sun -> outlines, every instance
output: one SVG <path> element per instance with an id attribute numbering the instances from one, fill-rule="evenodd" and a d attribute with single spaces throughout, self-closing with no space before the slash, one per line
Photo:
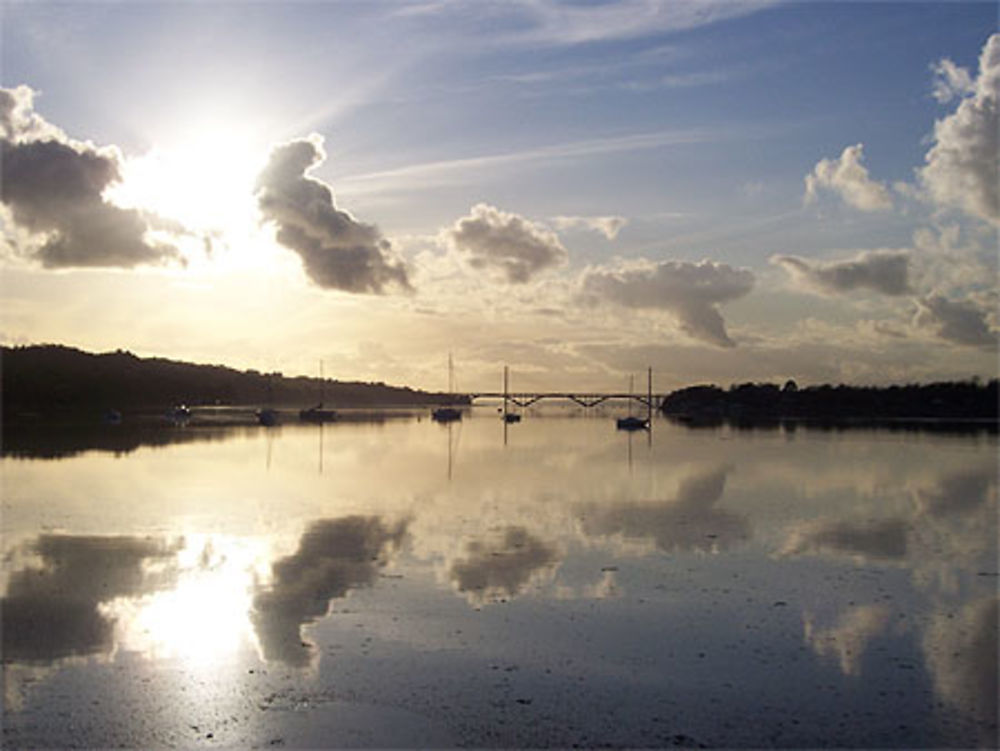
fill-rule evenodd
<path id="1" fill-rule="evenodd" d="M 122 207 L 138 208 L 154 213 L 162 227 L 169 232 L 173 223 L 180 223 L 186 232 L 212 237 L 229 236 L 238 237 L 249 231 L 255 224 L 254 184 L 267 156 L 267 145 L 256 138 L 249 129 L 235 122 L 195 122 L 177 130 L 167 139 L 140 156 L 124 159 L 121 170 L 121 181 L 107 194 L 109 199 Z"/>

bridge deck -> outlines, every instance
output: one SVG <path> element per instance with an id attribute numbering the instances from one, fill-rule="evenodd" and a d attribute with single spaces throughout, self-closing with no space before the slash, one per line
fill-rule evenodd
<path id="1" fill-rule="evenodd" d="M 473 392 L 465 395 L 472 401 L 479 399 L 507 399 L 514 404 L 523 408 L 545 399 L 552 399 L 570 401 L 585 407 L 591 407 L 610 400 L 633 400 L 645 406 L 649 405 L 648 394 L 624 393 L 553 392 L 489 392 Z M 652 394 L 652 404 L 654 408 L 664 400 L 666 394 Z"/>

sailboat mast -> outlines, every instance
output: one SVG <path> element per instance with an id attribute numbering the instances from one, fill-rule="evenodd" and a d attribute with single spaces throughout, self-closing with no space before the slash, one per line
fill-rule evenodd
<path id="1" fill-rule="evenodd" d="M 652 422 L 652 368 L 648 367 L 648 379 L 647 402 L 647 423 L 651 428 Z"/>

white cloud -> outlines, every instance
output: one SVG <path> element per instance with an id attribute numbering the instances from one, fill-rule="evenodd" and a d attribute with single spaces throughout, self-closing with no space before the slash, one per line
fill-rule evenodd
<path id="1" fill-rule="evenodd" d="M 945 58 L 930 67 L 935 76 L 933 87 L 933 95 L 936 100 L 942 103 L 948 103 L 951 99 L 974 93 L 975 85 L 967 69 L 958 66 L 949 59 Z"/>
<path id="2" fill-rule="evenodd" d="M 305 173 L 325 161 L 322 136 L 314 135 L 275 147 L 268 163 L 258 178 L 257 189 L 259 206 L 264 217 L 277 225 L 276 240 L 301 256 L 307 275 L 319 286 L 357 293 L 384 293 L 391 285 L 409 291 L 410 284 L 406 267 L 395 255 L 389 242 L 374 225 L 358 222 L 349 214 L 336 208 L 330 187 Z"/>
<path id="3" fill-rule="evenodd" d="M 583 300 L 593 303 L 611 303 L 630 308 L 660 309 L 670 312 L 677 320 L 684 331 L 693 338 L 723 347 L 736 346 L 726 332 L 725 324 L 717 305 L 746 296 L 754 285 L 754 275 L 748 269 L 737 269 L 725 264 L 705 260 L 696 264 L 688 262 L 670 261 L 654 264 L 648 261 L 642 261 L 614 269 L 600 267 L 588 268 L 582 275 L 580 284 Z"/>
<path id="4" fill-rule="evenodd" d="M 114 205 L 104 198 L 105 190 L 120 181 L 121 155 L 115 147 L 100 148 L 73 140 L 32 110 L 34 93 L 27 85 L 12 89 L 0 89 L 0 198 L 11 227 L 3 239 L 17 252 L 50 268 L 81 267 L 129 267 L 181 259 L 173 245 L 149 241 L 146 234 L 155 228 L 146 214 Z M 15 237 L 14 227 L 26 240 Z"/>
<path id="5" fill-rule="evenodd" d="M 779 255 L 771 257 L 771 262 L 787 270 L 796 282 L 811 290 L 828 294 L 844 293 L 859 289 L 869 289 L 891 296 L 903 295 L 912 291 L 909 281 L 909 252 L 894 250 L 863 251 L 848 260 L 821 262 L 808 260 L 797 256 Z"/>
<path id="6" fill-rule="evenodd" d="M 442 233 L 442 239 L 453 248 L 474 268 L 497 272 L 509 283 L 525 283 L 539 273 L 566 263 L 569 254 L 553 232 L 518 215 L 506 212 L 486 204 L 473 205 L 470 215 L 458 220 L 453 226 Z"/>
<path id="7" fill-rule="evenodd" d="M 610 240 L 614 240 L 620 231 L 629 221 L 624 217 L 618 216 L 557 216 L 552 218 L 552 223 L 558 230 L 577 229 L 584 229 L 599 232 Z"/>
<path id="8" fill-rule="evenodd" d="M 996 348 L 998 343 L 997 331 L 991 329 L 987 317 L 988 311 L 971 299 L 960 301 L 954 301 L 936 293 L 916 300 L 917 310 L 912 321 L 916 327 L 931 329 L 937 337 L 957 344 L 983 348 Z"/>
<path id="9" fill-rule="evenodd" d="M 879 211 L 891 209 L 894 203 L 886 186 L 872 180 L 862 162 L 863 156 L 863 144 L 846 147 L 838 159 L 823 159 L 817 163 L 812 173 L 805 177 L 806 192 L 805 197 L 807 202 L 814 202 L 821 188 L 836 193 L 848 204 L 863 211 Z"/>
<path id="10" fill-rule="evenodd" d="M 1000 225 L 1000 192 L 998 188 L 998 172 L 1000 165 L 998 142 L 1000 95 L 1000 34 L 992 34 L 981 52 L 979 75 L 975 81 L 947 60 L 941 61 L 942 70 L 951 71 L 934 91 L 941 92 L 939 98 L 960 95 L 959 104 L 953 113 L 935 123 L 933 145 L 926 155 L 926 164 L 919 172 L 920 181 L 932 200 L 940 204 L 957 208 L 974 217 Z"/>
<path id="11" fill-rule="evenodd" d="M 771 0 L 758 0 L 751 2 L 732 2 L 728 0 L 624 0 L 612 3 L 582 4 L 549 0 L 523 0 L 518 5 L 528 16 L 534 26 L 520 37 L 527 41 L 554 44 L 575 44 L 607 40 L 633 38 L 677 30 L 690 29 L 749 14 L 773 4 Z"/>

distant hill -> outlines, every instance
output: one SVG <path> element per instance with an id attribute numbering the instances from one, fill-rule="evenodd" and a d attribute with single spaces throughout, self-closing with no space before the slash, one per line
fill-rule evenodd
<path id="1" fill-rule="evenodd" d="M 840 386 L 822 385 L 799 389 L 793 380 L 784 385 L 747 383 L 731 386 L 727 391 L 715 385 L 693 386 L 673 392 L 661 403 L 661 410 L 668 415 L 698 421 L 721 420 L 749 420 L 800 419 L 830 421 L 860 419 L 894 419 L 998 420 L 998 380 L 994 379 L 985 384 L 974 381 L 880 387 Z"/>
<path id="2" fill-rule="evenodd" d="M 200 405 L 264 405 L 302 407 L 315 404 L 320 400 L 321 382 L 319 378 L 301 377 L 287 378 L 278 373 L 261 373 L 254 370 L 241 371 L 218 365 L 200 365 L 159 358 L 142 358 L 125 351 L 97 354 L 59 345 L 0 347 L 0 372 L 2 376 L 2 400 L 4 419 L 30 414 L 74 413 L 107 409 L 130 411 L 165 409 L 175 404 Z M 322 384 L 323 399 L 328 406 L 399 406 L 462 403 L 462 398 L 377 383 L 349 382 L 327 379 Z"/>

